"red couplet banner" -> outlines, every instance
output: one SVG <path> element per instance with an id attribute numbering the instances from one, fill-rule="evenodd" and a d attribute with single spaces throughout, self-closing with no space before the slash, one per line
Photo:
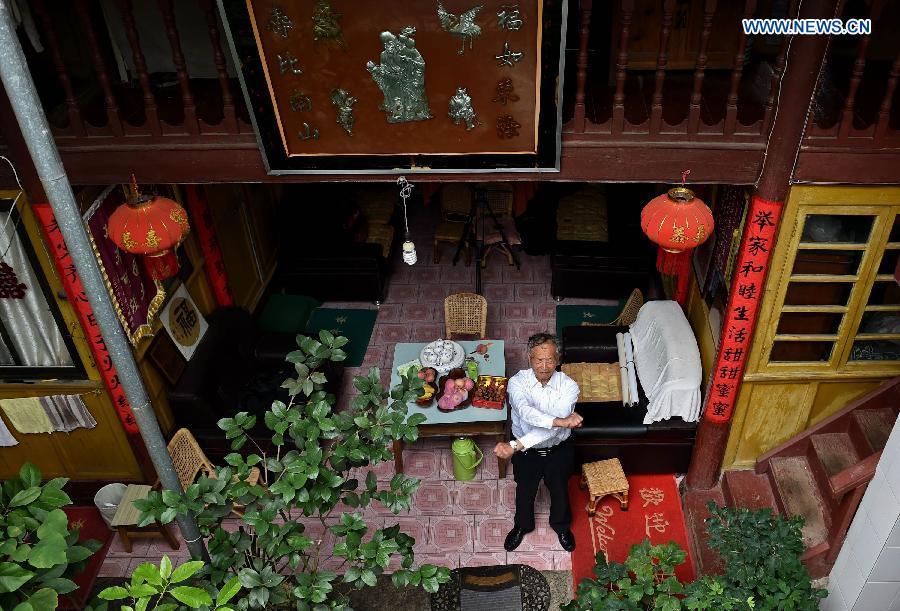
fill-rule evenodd
<path id="1" fill-rule="evenodd" d="M 233 298 L 228 285 L 228 281 L 223 258 L 210 211 L 206 201 L 200 193 L 197 185 L 186 185 L 186 198 L 191 219 L 196 230 L 205 261 L 207 278 L 213 290 L 217 305 L 223 307 L 233 305 Z"/>
<path id="2" fill-rule="evenodd" d="M 50 205 L 46 203 L 31 204 L 34 211 L 41 224 L 44 235 L 51 249 L 58 274 L 62 281 L 70 303 L 73 305 L 91 348 L 92 354 L 127 435 L 134 438 L 141 444 L 140 433 L 131 408 L 120 382 L 91 307 L 86 297 L 84 289 Z"/>
<path id="3" fill-rule="evenodd" d="M 735 268 L 723 330 L 722 339 L 709 390 L 705 418 L 715 423 L 725 423 L 731 419 L 736 398 L 749 352 L 750 343 L 755 329 L 759 305 L 770 260 L 782 207 L 782 202 L 765 200 L 754 196 L 751 201 Z"/>

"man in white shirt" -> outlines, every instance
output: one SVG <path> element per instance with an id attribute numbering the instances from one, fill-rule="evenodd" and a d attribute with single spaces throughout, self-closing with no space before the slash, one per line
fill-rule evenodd
<path id="1" fill-rule="evenodd" d="M 513 551 L 519 546 L 524 536 L 534 529 L 534 501 L 541 479 L 549 489 L 551 502 L 549 524 L 557 532 L 561 546 L 567 551 L 575 549 L 575 539 L 570 530 L 571 517 L 567 487 L 574 463 L 574 443 L 570 437 L 572 428 L 581 427 L 582 417 L 573 411 L 580 391 L 577 383 L 565 374 L 556 370 L 559 360 L 559 341 L 555 335 L 540 333 L 528 338 L 528 352 L 531 369 L 521 370 L 508 381 L 508 395 L 511 407 L 513 440 L 508 443 L 498 443 L 494 450 L 495 455 L 506 460 L 511 457 L 516 485 L 516 511 L 514 527 L 507 536 L 504 544 L 507 551 Z"/>

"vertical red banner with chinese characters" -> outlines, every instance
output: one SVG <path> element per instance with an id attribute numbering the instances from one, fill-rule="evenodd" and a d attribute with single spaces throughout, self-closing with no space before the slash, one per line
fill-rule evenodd
<path id="1" fill-rule="evenodd" d="M 233 298 L 228 285 L 228 281 L 222 254 L 209 208 L 196 185 L 186 185 L 185 189 L 189 213 L 195 227 L 204 257 L 207 278 L 212 288 L 218 307 L 224 307 L 233 305 Z"/>
<path id="2" fill-rule="evenodd" d="M 121 384 L 91 307 L 85 295 L 85 291 L 52 210 L 49 204 L 33 204 L 32 207 L 41 224 L 44 235 L 51 249 L 53 259 L 69 300 L 74 307 L 91 349 L 96 365 L 100 372 L 126 434 L 141 444 L 140 433 L 131 408 Z"/>
<path id="3" fill-rule="evenodd" d="M 727 423 L 731 418 L 737 394 L 749 353 L 750 344 L 755 328 L 759 305 L 762 294 L 783 203 L 763 199 L 754 196 L 751 200 L 734 274 L 718 357 L 713 371 L 705 415 L 707 420 L 717 423 Z"/>

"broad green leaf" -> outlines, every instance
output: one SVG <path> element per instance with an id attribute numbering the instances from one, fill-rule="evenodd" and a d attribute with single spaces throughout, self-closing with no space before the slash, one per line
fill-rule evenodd
<path id="1" fill-rule="evenodd" d="M 47 587 L 61 595 L 67 594 L 79 588 L 78 585 L 69 579 L 58 577 L 46 581 L 42 581 L 42 585 Z"/>
<path id="2" fill-rule="evenodd" d="M 49 568 L 57 564 L 63 563 L 67 563 L 66 553 L 67 545 L 61 534 L 51 533 L 37 543 L 32 549 L 28 559 L 29 564 L 37 568 Z"/>
<path id="3" fill-rule="evenodd" d="M 19 476 L 26 488 L 39 486 L 41 479 L 41 474 L 37 467 L 31 463 L 27 462 L 20 468 Z"/>
<path id="4" fill-rule="evenodd" d="M 0 562 L 0 592 L 11 592 L 15 591 L 30 579 L 35 576 L 35 573 L 24 568 L 15 563 L 9 562 Z"/>
<path id="5" fill-rule="evenodd" d="M 42 490 L 39 497 L 39 501 L 47 505 L 54 507 L 61 507 L 72 503 L 71 499 L 66 492 L 57 488 L 45 485 Z"/>
<path id="6" fill-rule="evenodd" d="M 219 606 L 226 604 L 241 588 L 240 580 L 236 577 L 233 577 L 223 585 L 216 598 L 216 605 Z"/>
<path id="7" fill-rule="evenodd" d="M 172 573 L 172 566 L 171 561 L 167 555 L 164 555 L 160 562 L 160 574 L 163 578 L 167 581 Z"/>
<path id="8" fill-rule="evenodd" d="M 113 586 L 104 589 L 98 595 L 101 599 L 109 601 L 125 599 L 129 597 L 128 591 L 124 587 L 118 586 Z"/>
<path id="9" fill-rule="evenodd" d="M 172 573 L 170 580 L 171 583 L 179 583 L 187 579 L 203 568 L 205 562 L 201 561 L 188 561 L 177 567 Z"/>
<path id="10" fill-rule="evenodd" d="M 132 580 L 141 580 L 156 586 L 162 585 L 163 581 L 158 569 L 153 563 L 148 562 L 144 562 L 137 567 L 132 574 Z"/>
<path id="11" fill-rule="evenodd" d="M 20 491 L 12 498 L 9 504 L 9 507 L 18 507 L 26 505 L 37 499 L 41 493 L 41 488 L 39 487 L 33 486 Z"/>
<path id="12" fill-rule="evenodd" d="M 68 531 L 68 518 L 64 511 L 60 509 L 56 509 L 48 513 L 42 524 L 37 530 L 37 535 L 39 539 L 43 539 L 49 535 L 54 534 L 65 536 Z"/>
<path id="13" fill-rule="evenodd" d="M 175 599 L 187 605 L 192 608 L 197 608 L 204 605 L 209 605 L 213 602 L 210 594 L 204 590 L 196 587 L 186 586 L 179 586 L 172 589 L 170 593 Z"/>

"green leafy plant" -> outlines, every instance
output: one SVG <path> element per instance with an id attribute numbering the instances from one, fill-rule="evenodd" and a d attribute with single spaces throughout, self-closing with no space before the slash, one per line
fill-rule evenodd
<path id="1" fill-rule="evenodd" d="M 328 361 L 343 361 L 346 339 L 321 330 L 318 340 L 298 335 L 298 349 L 286 356 L 297 373 L 282 384 L 290 398 L 288 404 L 276 400 L 263 417 L 275 451 L 267 453 L 248 434 L 256 425 L 256 417 L 243 412 L 218 422 L 235 452 L 250 442 L 258 450 L 244 457 L 236 452 L 226 456 L 227 467 L 218 468 L 216 478 L 202 477 L 182 495 L 169 491 L 154 493 L 138 504 L 144 525 L 155 519 L 168 524 L 179 514 L 195 514 L 211 556 L 208 578 L 215 588 L 236 576 L 244 589 L 234 601 L 237 609 L 256 609 L 289 606 L 298 610 L 349 608 L 348 598 L 334 589 L 339 580 L 356 588 L 376 585 L 378 575 L 387 570 L 392 558 L 399 556 L 399 568 L 392 575 L 396 584 L 413 584 L 433 593 L 449 576 L 449 569 L 426 565 L 414 569 L 413 538 L 400 531 L 399 526 L 371 529 L 359 511 L 375 499 L 395 513 L 408 508 L 420 481 L 397 473 L 385 487 L 371 470 L 358 479 L 352 472 L 393 458 L 389 445 L 396 440 L 415 441 L 423 415 L 408 415 L 407 404 L 419 396 L 423 382 L 411 373 L 389 392 L 382 386 L 377 368 L 354 379 L 355 395 L 346 411 L 334 411 L 335 396 L 325 391 L 326 377 L 320 370 Z M 324 547 L 322 538 L 308 535 L 299 517 L 313 517 L 334 534 L 337 541 L 331 550 Z M 223 528 L 223 521 L 235 505 L 243 507 L 239 529 L 230 531 Z M 248 482 L 253 468 L 261 470 L 258 484 Z"/>
<path id="2" fill-rule="evenodd" d="M 227 604 L 240 590 L 241 586 L 237 577 L 232 577 L 218 590 L 214 602 L 212 595 L 203 588 L 187 585 L 178 585 L 187 582 L 204 567 L 204 561 L 190 561 L 182 564 L 173 570 L 173 566 L 168 556 L 164 556 L 158 567 L 149 562 L 140 564 L 132 574 L 130 583 L 125 586 L 108 587 L 99 593 L 99 598 L 105 601 L 130 600 L 129 604 L 121 607 L 122 611 L 172 611 L 183 605 L 191 609 L 207 608 L 217 611 L 234 611 Z M 95 606 L 94 611 L 100 611 L 105 606 Z"/>
<path id="3" fill-rule="evenodd" d="M 774 516 L 770 508 L 754 511 L 740 508 L 720 507 L 711 501 L 707 506 L 711 514 L 707 521 L 710 547 L 718 551 L 724 562 L 724 572 L 720 579 L 726 594 L 742 600 L 752 596 L 759 609 L 802 610 L 818 610 L 818 600 L 828 595 L 826 590 L 812 587 L 810 575 L 799 559 L 804 550 L 801 533 L 803 521 L 800 517 L 786 519 L 781 516 Z"/>
<path id="4" fill-rule="evenodd" d="M 685 561 L 686 553 L 674 542 L 654 546 L 646 539 L 641 543 L 633 545 L 624 564 L 616 562 L 608 562 L 602 552 L 596 554 L 596 564 L 593 570 L 595 577 L 582 580 L 577 589 L 575 600 L 561 607 L 565 611 L 585 611 L 605 609 L 614 610 L 629 610 L 656 609 L 670 611 L 682 608 L 678 595 L 683 592 L 683 586 L 674 575 L 675 567 Z"/>
<path id="5" fill-rule="evenodd" d="M 742 599 L 726 594 L 724 587 L 718 577 L 706 575 L 685 586 L 685 597 L 682 602 L 684 608 L 691 610 L 707 610 L 712 609 L 729 611 L 736 610 L 755 609 L 755 602 L 752 596 Z"/>
<path id="6" fill-rule="evenodd" d="M 40 611 L 57 608 L 58 596 L 70 593 L 79 587 L 70 578 L 85 565 L 88 558 L 102 546 L 96 541 L 78 542 L 79 530 L 69 530 L 69 519 L 61 507 L 71 503 L 71 499 L 63 490 L 67 478 L 55 478 L 41 485 L 42 474 L 31 462 L 21 466 L 18 478 L 6 480 L 0 488 L 0 530 L 3 534 L 0 543 L 0 608 L 15 611 Z"/>

